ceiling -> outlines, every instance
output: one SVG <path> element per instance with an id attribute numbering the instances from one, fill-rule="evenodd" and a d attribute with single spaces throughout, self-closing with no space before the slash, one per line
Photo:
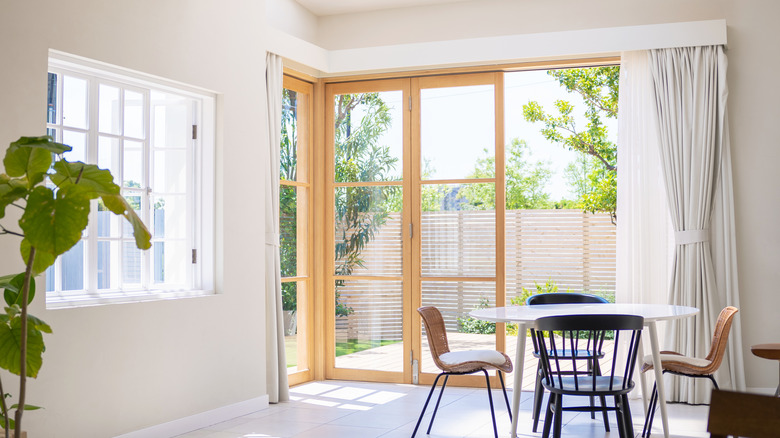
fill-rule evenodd
<path id="1" fill-rule="evenodd" d="M 294 0 L 317 16 L 333 15 L 387 9 L 391 9 L 427 5 L 459 2 L 464 0 Z"/>

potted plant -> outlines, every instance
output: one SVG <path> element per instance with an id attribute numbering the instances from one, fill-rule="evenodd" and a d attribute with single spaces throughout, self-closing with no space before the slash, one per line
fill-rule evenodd
<path id="1" fill-rule="evenodd" d="M 87 225 L 91 200 L 99 199 L 110 212 L 125 217 L 132 226 L 137 247 L 144 250 L 151 247 L 151 234 L 122 195 L 110 172 L 82 162 L 70 162 L 61 158 L 62 154 L 71 150 L 69 146 L 54 142 L 50 136 L 37 137 L 22 137 L 9 145 L 3 162 L 5 173 L 0 174 L 0 219 L 5 218 L 7 207 L 17 208 L 22 212 L 17 228 L 0 225 L 0 233 L 20 238 L 20 254 L 26 271 L 0 277 L 0 286 L 4 291 L 5 307 L 0 316 L 0 367 L 19 376 L 19 390 L 16 403 L 9 406 L 6 400 L 8 396 L 0 381 L 0 425 L 8 438 L 10 429 L 14 428 L 14 436 L 20 437 L 23 411 L 39 408 L 26 403 L 26 389 L 27 377 L 35 378 L 42 364 L 42 354 L 45 349 L 43 334 L 52 332 L 51 327 L 38 318 L 28 314 L 28 307 L 35 295 L 35 277 L 52 265 L 57 258 L 79 242 Z"/>

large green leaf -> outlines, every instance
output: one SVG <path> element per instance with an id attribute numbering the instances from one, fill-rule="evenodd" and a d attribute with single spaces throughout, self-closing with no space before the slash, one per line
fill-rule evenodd
<path id="1" fill-rule="evenodd" d="M 139 249 L 147 249 L 151 247 L 151 234 L 124 197 L 118 194 L 112 195 L 107 194 L 101 197 L 106 207 L 111 211 L 116 214 L 124 216 L 133 227 L 133 231 L 136 245 Z"/>
<path id="2" fill-rule="evenodd" d="M 20 139 L 10 144 L 9 149 L 21 147 L 30 147 L 41 148 L 58 155 L 73 150 L 70 146 L 60 143 L 55 142 L 52 137 L 47 135 L 48 136 L 30 137 L 20 137 Z"/>
<path id="3" fill-rule="evenodd" d="M 33 273 L 36 277 L 39 274 L 44 272 L 49 266 L 53 265 L 56 259 L 55 255 L 49 252 L 36 248 L 35 259 L 33 265 Z M 31 246 L 30 241 L 25 238 L 21 241 L 20 250 L 25 265 L 28 263 Z"/>
<path id="4" fill-rule="evenodd" d="M 36 187 L 28 198 L 26 210 L 19 223 L 31 245 L 42 251 L 58 256 L 64 253 L 78 242 L 88 222 L 89 206 L 89 198 L 76 184 L 59 189 L 55 198 L 52 190 L 45 187 Z"/>
<path id="5" fill-rule="evenodd" d="M 12 178 L 5 174 L 0 174 L 0 218 L 3 218 L 5 214 L 5 208 L 10 204 L 23 197 L 27 194 L 27 187 L 28 181 L 24 178 Z"/>
<path id="6" fill-rule="evenodd" d="M 110 171 L 102 169 L 95 165 L 78 162 L 69 162 L 65 160 L 60 160 L 54 164 L 55 173 L 50 176 L 53 183 L 62 188 L 72 184 L 77 184 L 85 190 L 92 199 L 105 195 L 115 195 L 120 193 L 120 188 L 114 182 Z"/>
<path id="7" fill-rule="evenodd" d="M 7 287 L 4 287 L 4 298 L 6 303 L 10 306 L 15 305 L 13 304 L 21 305 L 22 292 L 25 276 L 24 272 L 14 276 L 9 282 Z M 35 295 L 35 280 L 31 278 L 28 295 L 28 304 L 32 301 Z"/>
<path id="8" fill-rule="evenodd" d="M 9 148 L 4 159 L 4 165 L 9 176 L 16 177 L 26 176 L 28 181 L 28 187 L 32 187 L 43 181 L 45 174 L 51 166 L 53 159 L 53 155 L 47 150 L 39 148 L 27 147 L 20 147 L 13 150 Z"/>
<path id="9" fill-rule="evenodd" d="M 5 369 L 14 374 L 19 375 L 20 373 L 21 347 L 21 318 L 12 318 L 9 324 L 0 324 L 0 368 Z M 28 325 L 27 332 L 27 350 L 26 365 L 27 363 L 26 376 L 36 378 L 42 363 L 42 354 L 45 349 L 42 332 L 36 327 L 32 325 Z"/>

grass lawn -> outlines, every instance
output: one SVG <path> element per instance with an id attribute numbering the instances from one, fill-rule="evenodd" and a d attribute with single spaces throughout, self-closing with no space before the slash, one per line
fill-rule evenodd
<path id="1" fill-rule="evenodd" d="M 342 356 L 382 346 L 389 345 L 400 342 L 399 340 L 380 340 L 369 342 L 359 342 L 355 339 L 351 339 L 346 342 L 336 343 L 336 356 Z M 287 367 L 295 367 L 297 364 L 297 336 L 295 335 L 285 337 L 285 347 Z"/>

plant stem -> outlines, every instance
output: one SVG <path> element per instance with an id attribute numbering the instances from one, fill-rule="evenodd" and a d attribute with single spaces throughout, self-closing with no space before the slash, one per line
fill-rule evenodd
<path id="1" fill-rule="evenodd" d="M 32 278 L 32 270 L 35 257 L 36 248 L 31 246 L 29 257 L 26 268 L 24 281 L 22 290 L 21 313 L 20 354 L 20 381 L 18 405 L 15 415 L 15 437 L 21 437 L 21 432 L 22 416 L 25 404 L 26 388 L 27 330 L 28 323 L 27 319 L 28 301 L 30 283 Z"/>
<path id="2" fill-rule="evenodd" d="M 5 398 L 5 393 L 2 385 L 2 381 L 0 378 L 0 407 L 2 411 L 4 422 L 3 428 L 4 432 L 4 437 L 9 438 L 9 426 L 8 409 L 7 404 Z"/>

